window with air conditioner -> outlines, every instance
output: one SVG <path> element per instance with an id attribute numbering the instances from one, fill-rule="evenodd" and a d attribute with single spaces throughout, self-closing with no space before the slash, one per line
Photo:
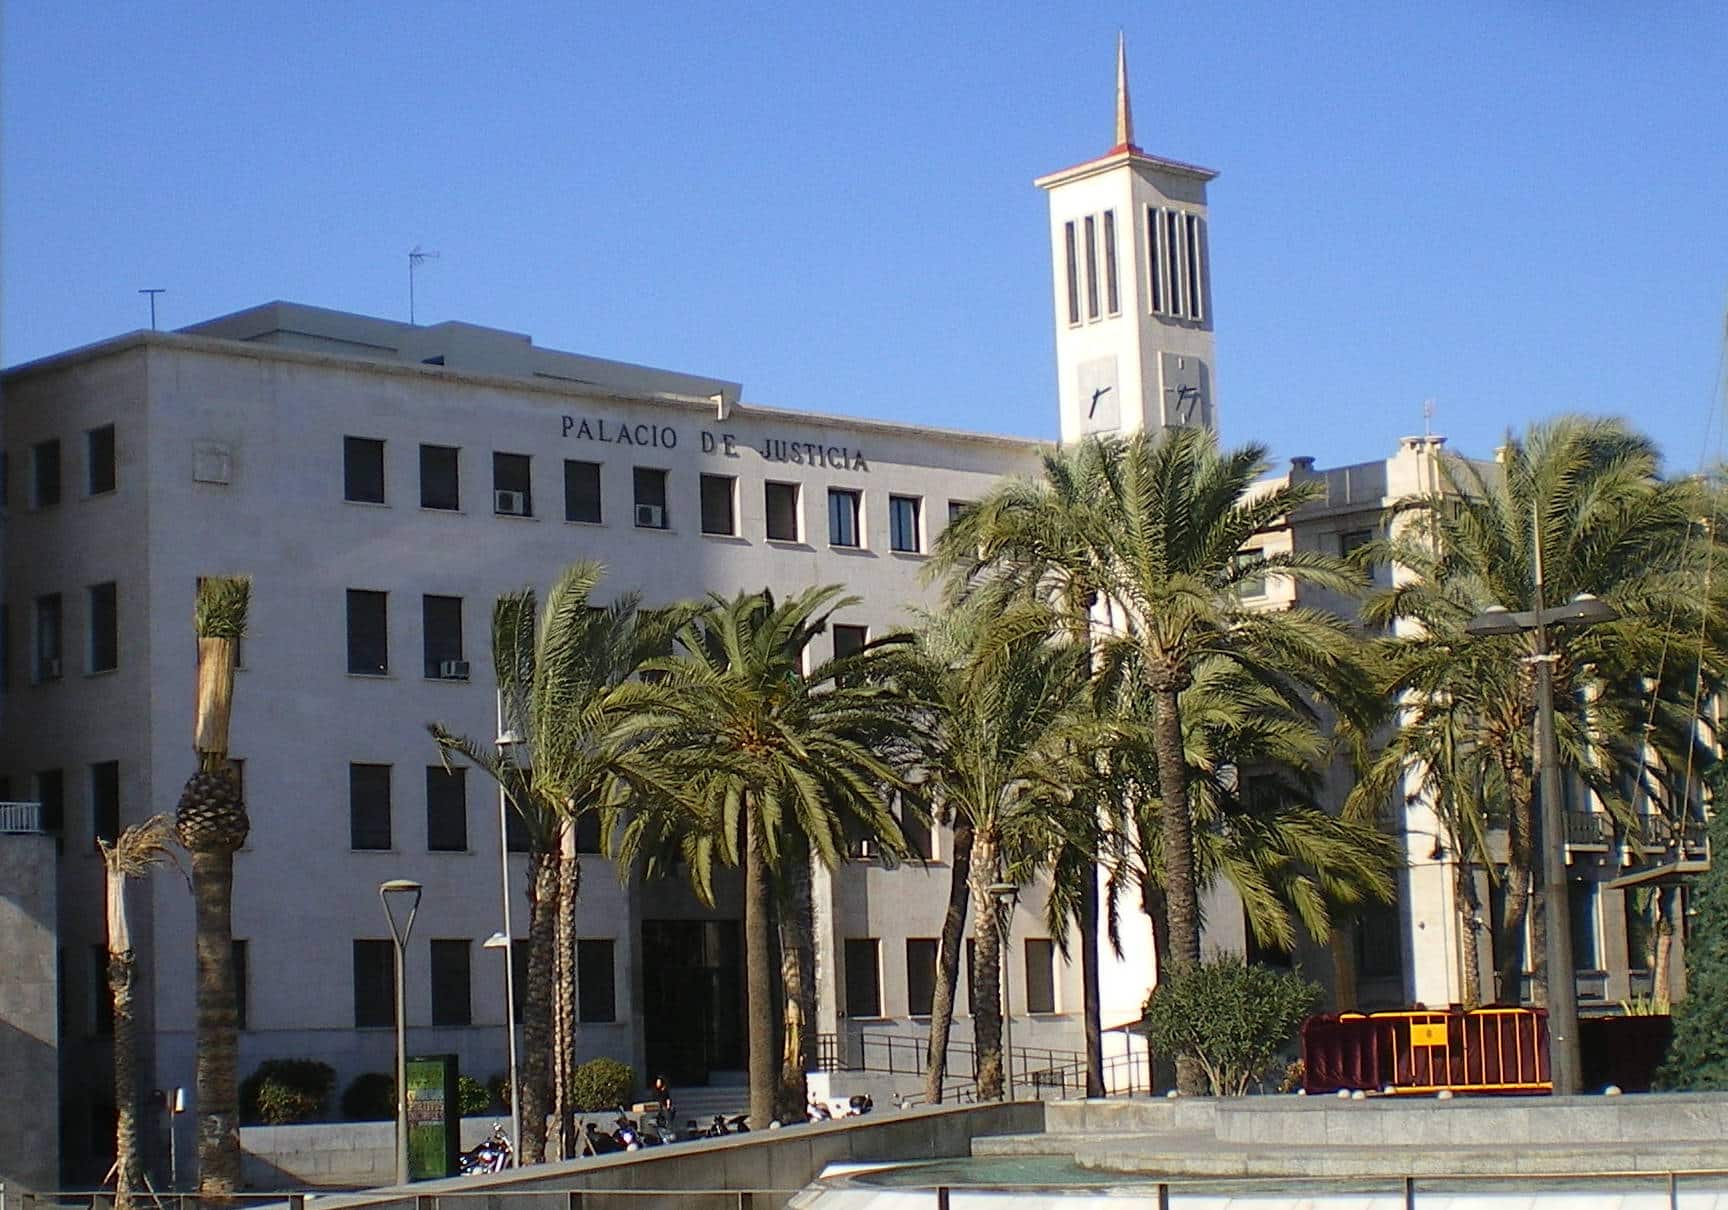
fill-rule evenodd
<path id="1" fill-rule="evenodd" d="M 661 469 L 637 467 L 632 470 L 634 513 L 634 523 L 637 528 L 668 529 L 667 502 L 667 485 L 668 473 Z"/>
<path id="2" fill-rule="evenodd" d="M 494 510 L 497 515 L 528 517 L 533 515 L 531 484 L 531 457 L 527 455 L 493 452 Z"/>
<path id="3" fill-rule="evenodd" d="M 469 666 L 463 655 L 462 614 L 462 597 L 423 594 L 423 647 L 424 675 L 431 679 L 454 680 L 468 680 Z"/>

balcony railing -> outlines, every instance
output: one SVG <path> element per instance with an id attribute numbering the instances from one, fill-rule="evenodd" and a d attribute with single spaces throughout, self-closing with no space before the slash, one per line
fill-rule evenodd
<path id="1" fill-rule="evenodd" d="M 0 834 L 17 834 L 34 835 L 43 833 L 41 803 L 29 801 L 0 802 Z"/>

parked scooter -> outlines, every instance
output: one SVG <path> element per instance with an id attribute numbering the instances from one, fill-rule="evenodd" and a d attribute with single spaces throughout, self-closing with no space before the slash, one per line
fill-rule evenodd
<path id="1" fill-rule="evenodd" d="M 615 1137 L 601 1132 L 593 1122 L 585 1122 L 583 1130 L 582 1154 L 593 1156 L 622 1152 L 625 1148 Z"/>
<path id="2" fill-rule="evenodd" d="M 466 1175 L 489 1174 L 503 1171 L 513 1163 L 513 1150 L 511 1142 L 501 1123 L 495 1123 L 489 1136 L 471 1149 L 461 1154 L 458 1160 L 459 1174 Z"/>
<path id="3" fill-rule="evenodd" d="M 644 1146 L 657 1146 L 663 1144 L 663 1139 L 629 1116 L 623 1106 L 619 1106 L 612 1138 L 626 1150 L 637 1150 Z"/>
<path id="4" fill-rule="evenodd" d="M 749 1133 L 748 1114 L 739 1114 L 729 1119 L 721 1114 L 714 1114 L 710 1125 L 704 1133 L 706 1137 L 722 1137 L 730 1134 Z"/>

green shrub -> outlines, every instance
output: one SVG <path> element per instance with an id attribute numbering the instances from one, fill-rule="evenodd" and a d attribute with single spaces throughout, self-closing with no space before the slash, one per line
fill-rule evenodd
<path id="1" fill-rule="evenodd" d="M 587 1113 L 609 1110 L 625 1101 L 634 1086 L 634 1073 L 628 1065 L 611 1058 L 596 1058 L 579 1066 L 574 1074 L 573 1099 L 575 1111 Z"/>
<path id="2" fill-rule="evenodd" d="M 460 1075 L 458 1081 L 458 1099 L 461 1116 L 471 1116 L 485 1113 L 494 1103 L 493 1096 L 485 1084 L 473 1077 L 466 1075 Z"/>
<path id="3" fill-rule="evenodd" d="M 241 1085 L 239 1091 L 242 1120 L 254 1124 L 283 1125 L 314 1121 L 323 1116 L 335 1082 L 335 1070 L 326 1063 L 304 1059 L 265 1060 Z"/>
<path id="4" fill-rule="evenodd" d="M 1154 990 L 1145 1007 L 1153 1053 L 1195 1059 L 1207 1074 L 1213 1095 L 1243 1095 L 1251 1081 L 1274 1069 L 1281 1049 L 1320 1001 L 1320 989 L 1299 975 L 1246 964 L 1239 955 L 1223 955 L 1215 959 L 1178 968 Z"/>
<path id="5" fill-rule="evenodd" d="M 1728 766 L 1717 764 L 1706 774 L 1714 794 L 1715 809 L 1707 829 L 1714 859 L 1709 870 L 1689 880 L 1689 909 L 1692 914 L 1686 938 L 1686 996 L 1673 1009 L 1673 1034 L 1664 1063 L 1656 1075 L 1656 1087 L 1666 1090 L 1717 1091 L 1728 1089 L 1728 805 Z"/>
<path id="6" fill-rule="evenodd" d="M 394 1075 L 382 1072 L 368 1072 L 357 1076 L 347 1087 L 341 1097 L 341 1110 L 343 1119 L 353 1121 L 388 1120 L 394 1118 L 396 1105 Z"/>
<path id="7" fill-rule="evenodd" d="M 511 1103 L 511 1090 L 508 1072 L 501 1072 L 493 1075 L 487 1082 L 487 1087 L 495 1103 L 508 1110 Z"/>

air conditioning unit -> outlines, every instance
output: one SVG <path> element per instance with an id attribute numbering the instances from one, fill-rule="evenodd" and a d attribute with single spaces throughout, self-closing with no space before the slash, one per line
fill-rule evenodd
<path id="1" fill-rule="evenodd" d="M 525 492 L 503 490 L 495 490 L 495 512 L 499 514 L 521 516 L 525 516 L 527 511 L 527 501 Z"/>
<path id="2" fill-rule="evenodd" d="M 41 679 L 47 680 L 62 678 L 62 661 L 58 658 L 52 658 L 43 660 L 41 671 Z"/>
<path id="3" fill-rule="evenodd" d="M 636 504 L 635 509 L 635 523 L 637 527 L 654 528 L 658 529 L 665 528 L 664 511 L 663 506 L 648 504 Z"/>
<path id="4" fill-rule="evenodd" d="M 439 678 L 450 680 L 468 680 L 470 676 L 470 663 L 465 660 L 444 660 L 439 665 Z"/>

